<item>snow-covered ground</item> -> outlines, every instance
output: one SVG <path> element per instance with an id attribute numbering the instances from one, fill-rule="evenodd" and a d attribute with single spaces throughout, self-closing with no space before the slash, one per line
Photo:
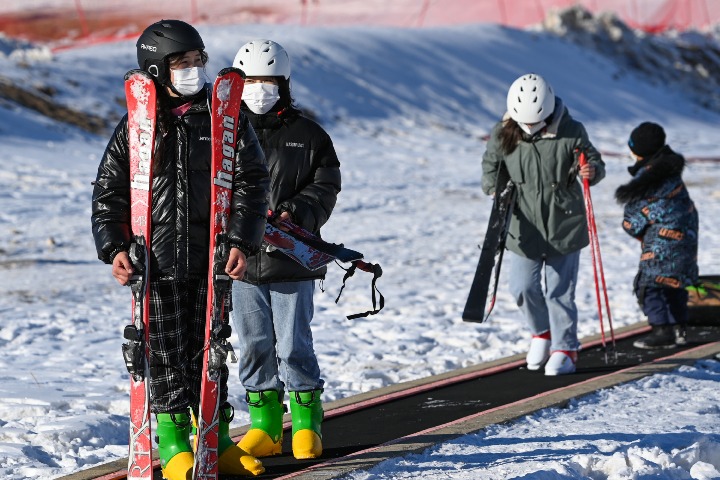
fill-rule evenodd
<path id="1" fill-rule="evenodd" d="M 649 84 L 614 61 L 551 35 L 487 25 L 440 29 L 324 28 L 233 26 L 201 28 L 211 60 L 210 74 L 230 64 L 237 48 L 252 37 L 276 39 L 289 50 L 293 66 L 293 91 L 300 105 L 312 111 L 330 132 L 342 163 L 344 191 L 323 236 L 364 252 L 368 260 L 381 263 L 385 273 L 378 284 L 386 298 L 386 309 L 374 317 L 348 321 L 344 315 L 370 309 L 369 278 L 358 272 L 350 281 L 338 306 L 334 302 L 344 272 L 333 267 L 316 299 L 315 346 L 326 383 L 326 401 L 523 352 L 530 338 L 503 282 L 493 318 L 483 325 L 463 323 L 460 318 L 491 203 L 480 191 L 483 138 L 503 113 L 507 86 L 519 75 L 534 70 L 547 78 L 605 155 L 608 177 L 592 190 L 615 327 L 642 320 L 631 291 L 639 249 L 620 229 L 621 209 L 612 199 L 615 188 L 628 180 L 626 138 L 640 121 L 653 120 L 665 125 L 670 145 L 690 157 L 719 156 L 720 115 L 704 110 L 671 84 Z M 91 183 L 108 136 L 91 136 L 0 99 L 0 461 L 0 477 L 11 479 L 53 478 L 127 455 L 128 376 L 120 354 L 122 330 L 130 315 L 130 292 L 113 281 L 109 268 L 96 260 L 89 223 Z M 674 373 L 655 376 L 573 402 L 568 409 L 546 411 L 451 442 L 423 454 L 387 463 L 351 478 L 674 478 L 720 478 L 719 362 L 705 361 Z M 58 102 L 116 119 L 122 114 L 122 74 L 136 66 L 134 41 L 62 52 L 54 56 L 10 55 L 0 59 L 1 75 L 16 83 L 52 89 Z M 720 226 L 711 219 L 720 211 L 720 171 L 716 162 L 689 163 L 685 178 L 701 216 L 700 274 L 718 273 Z M 578 292 L 581 337 L 599 332 L 589 255 L 583 255 Z M 238 426 L 249 421 L 242 389 L 235 373 L 229 381 Z"/>

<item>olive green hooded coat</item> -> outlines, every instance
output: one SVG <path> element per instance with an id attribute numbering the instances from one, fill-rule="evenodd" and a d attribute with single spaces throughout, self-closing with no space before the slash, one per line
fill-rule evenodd
<path id="1" fill-rule="evenodd" d="M 510 225 L 506 245 L 509 250 L 527 258 L 538 259 L 572 253 L 588 245 L 589 241 L 582 187 L 578 175 L 576 149 L 585 149 L 588 162 L 595 166 L 595 176 L 590 183 L 596 185 L 605 175 L 605 166 L 598 152 L 590 142 L 585 129 L 581 123 L 572 118 L 560 99 L 556 97 L 555 113 L 549 125 L 542 131 L 531 138 L 525 136 L 514 151 L 506 155 L 503 151 L 498 135 L 502 126 L 509 118 L 507 114 L 493 129 L 482 163 L 483 172 L 482 189 L 487 194 L 494 194 L 498 166 L 501 161 L 505 162 L 511 178 L 518 190 L 517 200 Z"/>

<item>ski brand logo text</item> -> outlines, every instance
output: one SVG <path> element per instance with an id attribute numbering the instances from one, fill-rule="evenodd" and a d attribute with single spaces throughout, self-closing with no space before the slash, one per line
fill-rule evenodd
<path id="1" fill-rule="evenodd" d="M 131 188 L 147 191 L 150 191 L 150 171 L 153 131 L 153 123 L 148 117 L 140 120 L 138 127 L 138 144 L 137 148 L 139 159 L 136 170 L 131 181 Z"/>
<path id="2" fill-rule="evenodd" d="M 157 51 L 157 47 L 151 45 L 141 44 L 141 49 L 152 51 L 152 52 L 156 52 Z"/>
<path id="3" fill-rule="evenodd" d="M 213 181 L 215 185 L 229 189 L 232 185 L 232 178 L 235 155 L 235 119 L 231 116 L 223 116 L 222 128 L 223 126 L 222 137 L 222 168 L 216 172 L 216 176 Z"/>
<path id="4" fill-rule="evenodd" d="M 286 147 L 304 148 L 304 144 L 303 143 L 295 142 L 286 142 Z"/>

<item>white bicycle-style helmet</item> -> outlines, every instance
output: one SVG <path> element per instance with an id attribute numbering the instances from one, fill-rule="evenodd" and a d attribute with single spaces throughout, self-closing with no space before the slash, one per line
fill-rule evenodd
<path id="1" fill-rule="evenodd" d="M 260 76 L 283 77 L 287 80 L 290 75 L 290 64 L 289 57 L 286 51 L 282 46 L 275 42 L 270 40 L 259 39 L 248 42 L 239 49 L 234 59 L 233 66 L 242 69 L 248 77 Z"/>
<path id="2" fill-rule="evenodd" d="M 545 119 L 553 113 L 555 104 L 555 96 L 551 87 L 540 75 L 532 73 L 521 76 L 515 80 L 509 89 L 507 97 L 507 110 L 511 118 L 519 123 L 528 124 L 535 124 L 540 122 Z"/>

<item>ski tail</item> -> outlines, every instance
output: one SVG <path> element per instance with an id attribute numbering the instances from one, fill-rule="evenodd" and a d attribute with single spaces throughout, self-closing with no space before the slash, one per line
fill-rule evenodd
<path id="1" fill-rule="evenodd" d="M 216 479 L 218 475 L 221 371 L 228 357 L 237 362 L 232 347 L 228 340 L 231 330 L 227 318 L 227 301 L 232 281 L 225 271 L 230 249 L 227 241 L 226 234 L 231 212 L 232 189 L 236 158 L 240 117 L 240 107 L 245 75 L 240 69 L 230 67 L 220 71 L 214 83 L 210 102 L 212 147 L 211 171 L 210 242 L 205 341 L 199 411 L 197 417 L 197 432 L 195 460 L 193 470 L 193 479 Z"/>
<path id="2" fill-rule="evenodd" d="M 500 162 L 496 182 L 495 195 L 491 209 L 490 217 L 482 246 L 479 260 L 467 300 L 462 315 L 464 321 L 481 323 L 486 320 L 494 307 L 503 255 L 509 227 L 517 195 L 517 190 L 509 175 L 505 162 Z M 490 309 L 486 311 L 489 292 L 490 296 Z M 491 280 L 493 283 L 492 292 L 490 293 Z"/>
<path id="3" fill-rule="evenodd" d="M 153 79 L 146 71 L 132 70 L 125 75 L 125 89 L 128 111 L 128 142 L 130 177 L 131 228 L 134 238 L 128 253 L 135 273 L 129 283 L 132 293 L 132 323 L 125 328 L 124 337 L 127 341 L 122 347 L 125 362 L 131 376 L 130 399 L 130 428 L 128 470 L 128 478 L 135 480 L 152 479 L 152 437 L 150 417 L 149 372 L 149 293 L 152 190 L 152 171 L 156 124 L 156 85 Z"/>
<path id="4" fill-rule="evenodd" d="M 517 191 L 514 185 L 509 179 L 505 189 L 510 189 L 510 192 L 504 192 L 503 195 L 510 195 L 505 201 L 507 202 L 503 208 L 504 212 L 501 212 L 503 216 L 503 228 L 500 233 L 500 239 L 496 251 L 497 258 L 495 265 L 493 276 L 492 285 L 490 292 L 489 305 L 484 315 L 484 322 L 488 319 L 494 308 L 496 301 L 499 282 L 509 225 L 512 217 L 513 211 L 512 207 L 515 203 L 517 195 Z"/>

